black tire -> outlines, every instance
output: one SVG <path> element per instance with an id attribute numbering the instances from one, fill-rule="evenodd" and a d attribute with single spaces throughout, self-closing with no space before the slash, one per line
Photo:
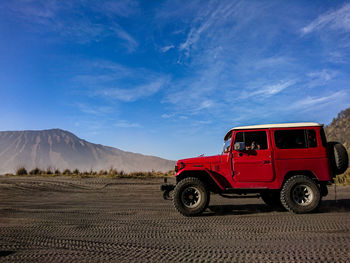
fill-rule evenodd
<path id="1" fill-rule="evenodd" d="M 182 180 L 177 184 L 174 190 L 173 198 L 173 202 L 174 206 L 182 215 L 187 216 L 196 216 L 201 214 L 207 207 L 209 203 L 210 199 L 210 193 L 203 182 L 198 179 L 199 178 L 190 177 Z"/>
<path id="2" fill-rule="evenodd" d="M 341 143 L 337 142 L 328 142 L 328 148 L 330 156 L 331 163 L 332 169 L 335 175 L 338 175 L 343 173 L 347 170 L 349 163 L 348 154 L 345 148 Z"/>
<path id="3" fill-rule="evenodd" d="M 167 190 L 163 192 L 163 199 L 166 200 L 172 200 L 173 196 L 173 190 Z"/>
<path id="4" fill-rule="evenodd" d="M 283 207 L 280 199 L 280 192 L 278 191 L 268 191 L 266 192 L 262 192 L 260 195 L 262 199 L 265 203 L 267 205 L 273 208 L 281 208 Z"/>
<path id="5" fill-rule="evenodd" d="M 283 186 L 281 192 L 281 202 L 287 210 L 298 214 L 311 212 L 317 209 L 320 203 L 321 199 L 320 190 L 313 180 L 303 175 L 297 175 L 288 179 Z"/>

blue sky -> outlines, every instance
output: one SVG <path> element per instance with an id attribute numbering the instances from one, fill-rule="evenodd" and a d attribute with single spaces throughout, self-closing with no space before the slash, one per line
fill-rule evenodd
<path id="1" fill-rule="evenodd" d="M 140 1 L 133 0 L 111 1 L 5 0 L 0 2 L 0 130 L 14 130 L 59 128 L 71 131 L 80 137 L 92 142 L 117 147 L 124 150 L 174 159 L 194 156 L 215 154 L 221 151 L 224 135 L 232 126 L 268 123 L 314 121 L 327 124 L 341 110 L 350 107 L 350 3 L 345 1 Z"/>

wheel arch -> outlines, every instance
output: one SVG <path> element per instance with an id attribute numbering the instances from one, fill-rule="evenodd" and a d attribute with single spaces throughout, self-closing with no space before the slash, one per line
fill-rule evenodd
<path id="1" fill-rule="evenodd" d="M 318 179 L 312 171 L 308 170 L 295 170 L 287 172 L 284 178 L 283 182 L 281 186 L 283 186 L 286 181 L 288 180 L 292 177 L 298 175 L 303 175 L 307 177 L 308 177 L 314 181 L 316 182 L 314 183 L 319 183 L 319 181 Z"/>
<path id="2" fill-rule="evenodd" d="M 207 171 L 203 170 L 185 170 L 176 176 L 176 183 L 178 183 L 182 180 L 189 177 L 193 177 L 197 178 L 203 182 L 210 191 L 215 192 L 221 192 L 221 188 L 218 184 Z"/>

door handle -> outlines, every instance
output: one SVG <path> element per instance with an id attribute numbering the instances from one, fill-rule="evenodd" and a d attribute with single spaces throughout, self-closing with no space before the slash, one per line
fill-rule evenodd
<path id="1" fill-rule="evenodd" d="M 265 160 L 264 159 L 263 164 L 271 164 L 271 160 Z"/>

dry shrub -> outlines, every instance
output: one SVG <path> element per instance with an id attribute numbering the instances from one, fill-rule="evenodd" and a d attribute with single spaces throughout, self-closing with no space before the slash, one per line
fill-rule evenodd
<path id="1" fill-rule="evenodd" d="M 37 167 L 33 169 L 28 173 L 31 175 L 39 175 L 43 173 L 38 167 Z"/>
<path id="2" fill-rule="evenodd" d="M 344 174 L 338 175 L 335 179 L 335 183 L 338 185 L 350 185 L 350 168 L 348 168 L 345 172 Z"/>
<path id="3" fill-rule="evenodd" d="M 65 175 L 70 175 L 71 173 L 72 172 L 68 169 L 65 169 L 62 174 Z"/>
<path id="4" fill-rule="evenodd" d="M 26 168 L 22 167 L 21 167 L 17 169 L 16 174 L 17 176 L 26 175 L 29 173 L 27 172 Z"/>

